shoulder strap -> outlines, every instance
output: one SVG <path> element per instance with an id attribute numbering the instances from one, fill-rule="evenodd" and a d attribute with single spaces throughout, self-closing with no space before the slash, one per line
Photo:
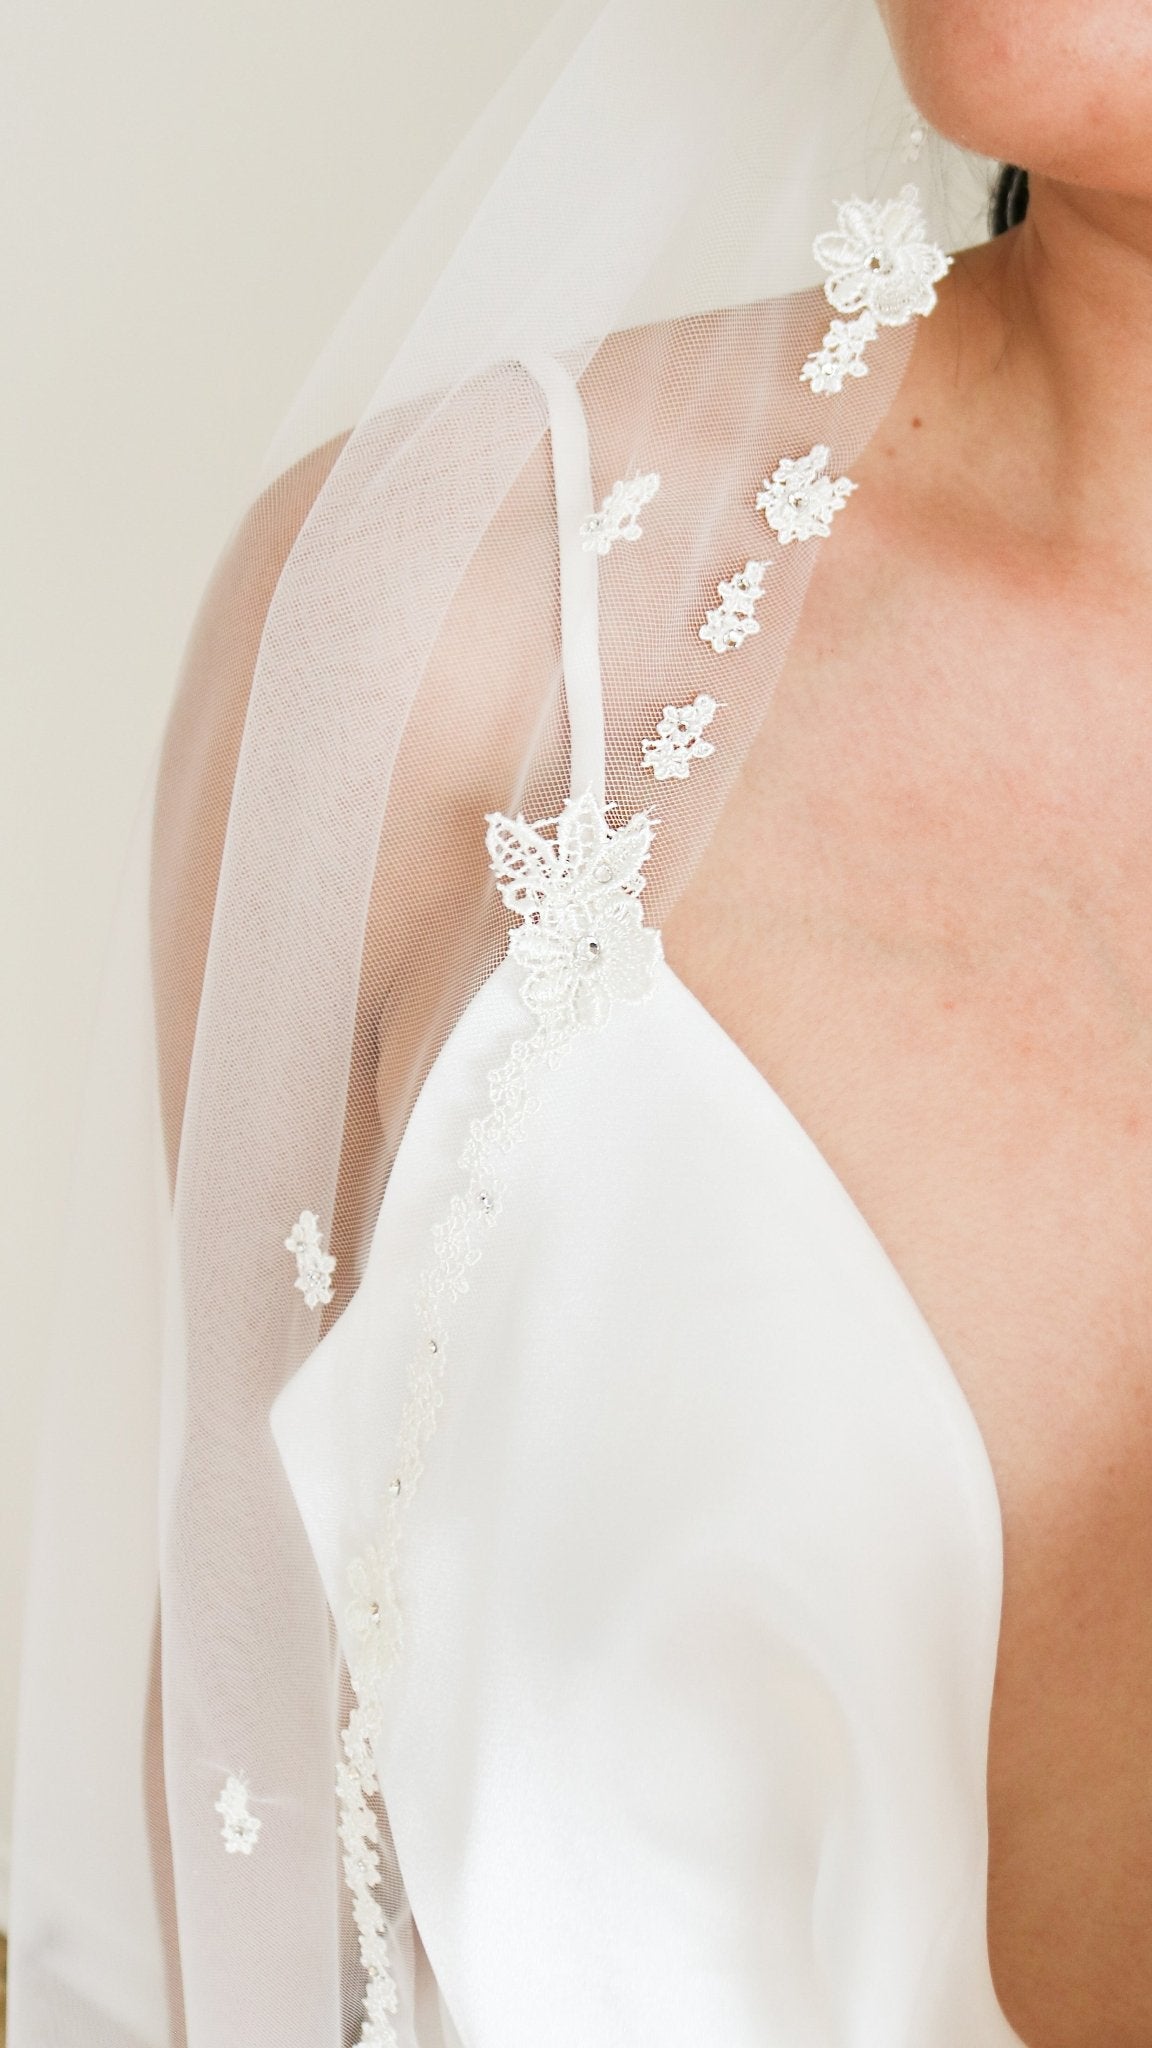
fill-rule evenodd
<path id="1" fill-rule="evenodd" d="M 587 420 L 575 381 L 554 357 L 522 357 L 524 365 L 543 390 L 548 408 L 557 517 L 560 579 L 562 667 L 570 733 L 570 792 L 575 797 L 591 791 L 602 806 L 606 799 L 604 710 L 599 648 L 598 593 L 599 555 L 584 548 L 579 527 L 594 511 Z"/>

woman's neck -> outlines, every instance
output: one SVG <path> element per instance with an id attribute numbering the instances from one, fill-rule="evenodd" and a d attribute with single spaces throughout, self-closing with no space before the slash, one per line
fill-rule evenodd
<path id="1" fill-rule="evenodd" d="M 1110 551 L 1117 565 L 1152 579 L 1152 254 L 1152 202 L 1080 190 L 1045 179 L 1033 180 L 1027 220 L 1011 233 L 961 257 L 948 284 L 937 345 L 951 352 L 951 375 L 972 407 L 972 450 L 997 448 L 990 484 L 1002 491 L 1013 471 L 1011 497 L 1054 545 Z"/>

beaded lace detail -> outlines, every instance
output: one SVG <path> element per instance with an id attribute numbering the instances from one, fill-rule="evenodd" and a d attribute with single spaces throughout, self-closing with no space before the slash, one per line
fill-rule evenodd
<path id="1" fill-rule="evenodd" d="M 763 594 L 763 577 L 770 565 L 766 562 L 749 560 L 743 570 L 717 585 L 718 605 L 707 613 L 705 623 L 699 628 L 699 637 L 719 653 L 739 648 L 746 638 L 759 632 L 761 627 L 755 617 L 755 606 Z"/>
<path id="2" fill-rule="evenodd" d="M 782 545 L 815 537 L 827 537 L 831 530 L 831 520 L 858 486 L 846 476 L 835 480 L 826 474 L 831 451 L 825 444 L 818 444 L 803 458 L 783 458 L 770 478 L 765 480 L 755 502 Z"/>
<path id="3" fill-rule="evenodd" d="M 249 1789 L 245 1779 L 233 1774 L 228 1776 L 214 1809 L 223 1819 L 220 1831 L 228 1854 L 252 1855 L 263 1824 L 249 1809 Z"/>
<path id="4" fill-rule="evenodd" d="M 614 833 L 608 825 L 603 808 L 589 794 L 569 801 L 559 818 L 534 826 L 496 814 L 489 819 L 488 852 L 503 902 L 524 921 L 511 935 L 509 953 L 525 970 L 520 996 L 538 1022 L 546 1052 L 568 1043 L 575 1032 L 604 1024 L 615 1000 L 638 1001 L 649 995 L 661 950 L 659 935 L 643 924 L 639 898 L 644 886 L 643 868 L 651 847 L 653 819 L 643 811 Z"/>
<path id="5" fill-rule="evenodd" d="M 285 1249 L 295 1254 L 297 1267 L 296 1288 L 302 1292 L 309 1310 L 332 1301 L 334 1293 L 331 1278 L 336 1266 L 336 1257 L 323 1252 L 319 1219 L 315 1212 L 304 1210 L 284 1241 Z"/>
<path id="6" fill-rule="evenodd" d="M 705 758 L 715 753 L 714 745 L 702 736 L 720 706 L 710 695 L 701 692 L 690 706 L 680 707 L 666 705 L 657 729 L 657 737 L 646 739 L 642 747 L 643 764 L 651 770 L 656 780 L 688 779 L 692 761 Z"/>
<path id="7" fill-rule="evenodd" d="M 602 501 L 600 510 L 583 521 L 579 530 L 585 552 L 596 552 L 603 556 L 609 553 L 614 542 L 619 539 L 633 541 L 641 537 L 643 530 L 638 521 L 638 511 L 652 499 L 661 486 L 660 473 L 653 473 L 616 481 L 611 491 Z"/>
<path id="8" fill-rule="evenodd" d="M 936 303 L 935 284 L 945 275 L 953 260 L 928 239 L 917 186 L 907 183 L 896 198 L 881 202 L 866 202 L 854 196 L 839 207 L 836 228 L 815 238 L 814 257 L 828 273 L 824 289 L 829 303 L 837 313 L 852 315 L 868 310 L 882 326 L 901 326 L 916 316 L 930 314 Z"/>
<path id="9" fill-rule="evenodd" d="M 815 392 L 840 393 L 846 378 L 869 374 L 863 351 L 882 326 L 899 326 L 931 311 L 936 303 L 935 284 L 945 275 L 953 260 L 927 238 L 917 187 L 908 183 L 894 200 L 869 203 L 853 197 L 838 208 L 837 229 L 817 236 L 813 246 L 816 259 L 827 272 L 824 294 L 836 312 L 857 316 L 848 322 L 833 319 L 820 348 L 809 356 L 800 374 Z M 905 151 L 918 155 L 927 136 L 919 117 L 913 115 Z"/>
<path id="10" fill-rule="evenodd" d="M 860 378 L 868 374 L 868 366 L 863 358 L 868 343 L 875 339 L 879 330 L 875 316 L 866 310 L 852 321 L 832 320 L 819 350 L 810 353 L 800 373 L 802 381 L 809 382 L 814 393 L 840 393 L 847 377 Z"/>
<path id="11" fill-rule="evenodd" d="M 380 1831 L 370 1803 L 378 1788 L 372 1749 L 380 1732 L 386 1679 L 403 1642 L 398 1582 L 403 1516 L 424 1471 L 424 1450 L 437 1425 L 454 1305 L 468 1291 L 470 1271 L 481 1259 L 485 1232 L 494 1226 L 503 1205 L 503 1162 L 519 1141 L 536 1100 L 535 1083 L 545 1069 L 558 1063 L 579 1034 L 604 1027 L 616 1002 L 640 1002 L 651 994 L 662 953 L 660 934 L 643 924 L 640 900 L 655 821 L 644 811 L 613 832 L 601 805 L 590 793 L 569 800 L 559 817 L 531 824 L 496 813 L 488 818 L 487 848 L 500 896 L 521 921 L 511 934 L 508 953 L 524 970 L 519 994 L 535 1026 L 488 1076 L 488 1112 L 473 1121 L 459 1164 L 463 1182 L 433 1230 L 430 1261 L 419 1279 L 416 1334 L 394 1468 L 381 1509 L 377 1537 L 349 1565 L 346 1615 L 350 1671 L 356 1702 L 342 1737 L 344 1756 L 336 1775 L 345 1875 L 352 1897 L 366 1984 L 359 2048 L 396 2048 L 397 1991 L 390 1961 L 387 1923 L 377 1893 L 380 1877 Z"/>

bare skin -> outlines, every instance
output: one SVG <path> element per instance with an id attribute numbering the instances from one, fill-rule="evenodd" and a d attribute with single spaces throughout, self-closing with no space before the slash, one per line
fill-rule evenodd
<path id="1" fill-rule="evenodd" d="M 1152 2039 L 1152 1097 L 1152 690 L 1152 493 L 1145 454 L 1152 404 L 1152 211 L 1143 199 L 1084 192 L 1041 178 L 1024 228 L 959 260 L 921 332 L 897 405 L 854 473 L 861 488 L 825 545 L 779 695 L 698 876 L 664 931 L 669 959 L 802 1119 L 885 1245 L 952 1363 L 981 1427 L 997 1480 L 1005 1532 L 1005 1600 L 990 1749 L 990 1954 L 1001 2005 L 1029 2048 L 1147 2048 Z"/>
<path id="2" fill-rule="evenodd" d="M 884 430 L 854 473 L 863 488 L 825 550 L 779 698 L 699 879 L 665 933 L 670 958 L 779 1088 L 829 1157 L 907 1280 L 967 1392 L 996 1472 L 1005 1530 L 1005 1602 L 990 1746 L 990 1953 L 1001 2004 L 1029 2048 L 1147 2048 L 1152 2039 L 1152 1212 L 1152 850 L 1148 431 L 1152 406 L 1152 6 L 1130 0 L 880 0 L 912 96 L 939 129 L 972 148 L 1030 166 L 1033 204 L 1023 229 L 957 263 Z"/>

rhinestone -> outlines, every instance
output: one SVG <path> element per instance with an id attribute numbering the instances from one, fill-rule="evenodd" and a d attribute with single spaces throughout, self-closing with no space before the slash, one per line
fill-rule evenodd
<path id="1" fill-rule="evenodd" d="M 593 870 L 594 879 L 602 884 L 612 879 L 612 871 L 610 865 L 604 861 L 600 861 L 595 866 Z"/>
<path id="2" fill-rule="evenodd" d="M 370 1606 L 369 1610 L 370 1616 L 373 1622 L 378 1622 L 381 1617 L 381 1610 L 379 1602 L 373 1601 Z"/>
<path id="3" fill-rule="evenodd" d="M 589 957 L 595 959 L 599 957 L 602 951 L 602 946 L 600 941 L 594 938 L 590 937 L 585 940 L 585 951 Z"/>
<path id="4" fill-rule="evenodd" d="M 400 1496 L 402 1489 L 402 1483 L 399 1476 L 394 1476 L 389 1485 L 389 1492 L 394 1498 Z"/>
<path id="5" fill-rule="evenodd" d="M 437 1341 L 433 1336 L 428 1339 L 428 1346 L 429 1352 L 434 1356 L 439 1354 L 439 1345 Z"/>
<path id="6" fill-rule="evenodd" d="M 493 1196 L 486 1190 L 480 1190 L 477 1197 L 480 1208 L 486 1213 L 491 1213 L 493 1206 Z"/>

